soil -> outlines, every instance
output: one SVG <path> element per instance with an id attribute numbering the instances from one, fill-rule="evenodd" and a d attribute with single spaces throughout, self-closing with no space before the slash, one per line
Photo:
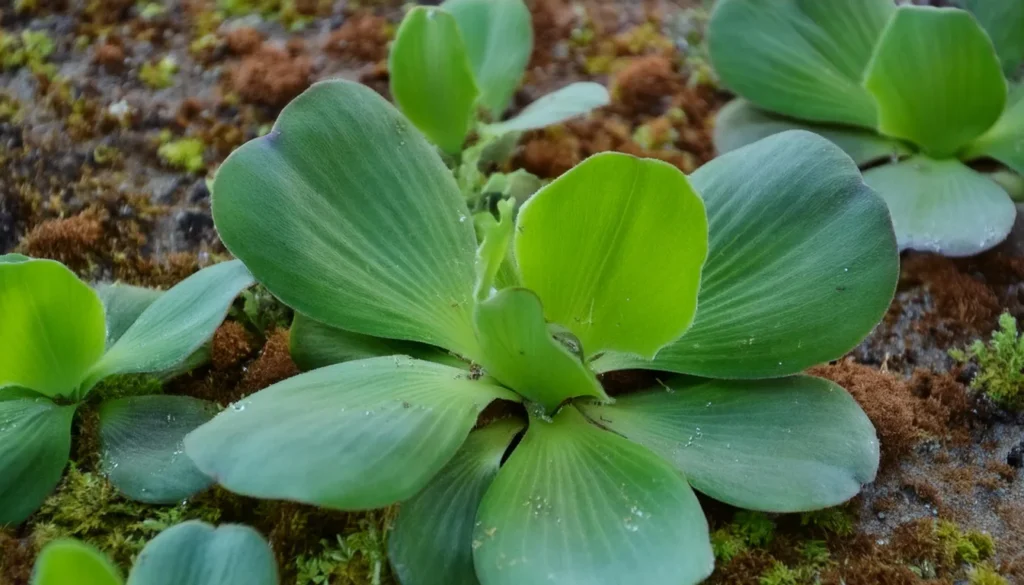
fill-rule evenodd
<path id="1" fill-rule="evenodd" d="M 316 80 L 338 77 L 361 81 L 387 97 L 387 45 L 403 12 L 399 0 L 257 1 L 227 3 L 242 8 L 228 14 L 210 0 L 180 0 L 150 3 L 127 0 L 0 0 L 0 34 L 18 36 L 25 30 L 46 32 L 55 47 L 37 63 L 0 69 L 0 250 L 61 260 L 84 278 L 165 287 L 226 256 L 210 215 L 207 179 L 235 147 L 266 132 L 283 105 Z M 879 584 L 966 583 L 970 563 L 950 553 L 936 521 L 991 535 L 996 544 L 991 566 L 1012 583 L 1024 583 L 1024 417 L 1001 409 L 967 387 L 973 371 L 958 365 L 947 352 L 989 335 L 1002 311 L 1024 318 L 1024 225 L 1017 225 L 1008 242 L 976 258 L 953 260 L 926 254 L 905 253 L 898 293 L 885 319 L 865 341 L 840 361 L 811 370 L 848 388 L 878 428 L 884 457 L 878 479 L 833 516 L 771 516 L 775 537 L 719 562 L 711 583 L 764 585 L 772 570 L 807 568 L 806 543 L 822 542 L 828 553 L 807 575 L 778 583 Z M 586 118 L 526 134 L 502 171 L 524 168 L 544 178 L 554 178 L 593 153 L 614 150 L 665 160 L 689 173 L 714 156 L 710 135 L 715 111 L 730 97 L 716 87 L 701 38 L 707 12 L 687 0 L 531 0 L 536 42 L 527 76 L 513 103 L 513 113 L 543 94 L 577 80 L 595 80 L 610 87 L 614 103 Z M 318 557 L 341 539 L 351 553 L 333 574 L 330 583 L 394 583 L 382 559 L 384 534 L 395 510 L 356 514 L 333 513 L 285 502 L 256 502 L 214 489 L 199 495 L 174 514 L 251 523 L 273 542 L 286 584 L 304 574 L 295 559 Z M 287 310 L 268 323 L 254 323 L 238 309 L 214 337 L 211 364 L 175 381 L 167 390 L 228 403 L 297 372 L 287 352 Z M 57 517 L 41 515 L 23 526 L 0 531 L 0 585 L 25 585 L 42 534 L 79 534 L 105 547 L 110 543 Z M 187 168 L 157 154 L 162 145 L 187 138 L 202 142 L 198 164 Z M 735 509 L 704 499 L 712 529 L 728 531 L 742 525 Z M 72 502 L 99 497 L 78 481 L 70 474 L 56 495 Z M 162 516 L 172 511 L 136 504 L 131 514 Z M 107 494 L 97 514 L 129 504 Z M 90 456 L 83 455 L 75 473 L 90 477 Z"/>

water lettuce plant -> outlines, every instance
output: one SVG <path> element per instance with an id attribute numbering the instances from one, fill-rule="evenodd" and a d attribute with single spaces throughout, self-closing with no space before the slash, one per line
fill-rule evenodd
<path id="1" fill-rule="evenodd" d="M 901 248 L 935 251 L 950 256 L 967 256 L 989 249 L 1007 237 L 1017 213 L 1010 196 L 994 181 L 966 164 L 993 158 L 1018 174 L 1024 174 L 1024 85 L 1008 83 L 1024 59 L 1024 3 L 1014 0 L 965 0 L 965 9 L 894 5 L 891 0 L 838 0 L 826 3 L 809 0 L 719 0 L 708 27 L 710 55 L 723 84 L 743 98 L 730 103 L 719 113 L 714 143 L 721 152 L 727 152 L 768 135 L 794 128 L 806 128 L 828 138 L 845 150 L 865 170 L 865 181 L 887 201 Z"/>
<path id="2" fill-rule="evenodd" d="M 533 36 L 530 13 L 522 0 L 447 0 L 438 7 L 415 7 L 408 12 L 398 30 L 389 55 L 390 85 L 395 102 L 410 121 L 442 150 L 451 155 L 460 154 L 470 132 L 475 129 L 483 142 L 492 142 L 504 135 L 553 125 L 608 104 L 610 95 L 602 85 L 591 82 L 575 83 L 539 99 L 510 120 L 500 121 L 522 79 L 533 48 Z M 489 123 L 476 124 L 481 118 Z"/>
<path id="3" fill-rule="evenodd" d="M 258 532 L 247 526 L 229 524 L 217 527 L 198 521 L 188 521 L 164 530 L 141 551 L 127 580 L 127 585 L 278 585 L 277 565 L 270 547 Z M 31 585 L 122 585 L 126 582 L 109 559 L 90 545 L 73 539 L 53 541 L 42 549 L 34 567 Z"/>
<path id="4" fill-rule="evenodd" d="M 195 366 L 206 356 L 202 348 L 220 324 L 236 295 L 254 281 L 242 262 L 232 261 L 205 268 L 166 292 L 121 285 L 100 285 L 94 290 L 58 262 L 11 254 L 0 257 L 0 378 L 0 525 L 20 523 L 36 510 L 57 484 L 69 459 L 75 413 L 83 405 L 97 400 L 102 450 L 100 463 L 113 483 L 130 498 L 148 502 L 176 502 L 211 483 L 183 454 L 183 435 L 217 413 L 216 405 L 184 396 L 156 395 L 105 398 L 92 390 L 104 379 L 121 374 L 175 374 Z"/>
<path id="5" fill-rule="evenodd" d="M 404 585 L 562 583 L 614 584 L 697 583 L 713 570 L 708 527 L 692 488 L 733 505 L 777 512 L 815 509 L 844 502 L 875 476 L 879 453 L 874 427 L 848 393 L 824 379 L 798 375 L 805 367 L 846 353 L 878 322 L 891 300 L 897 276 L 897 248 L 885 205 L 863 182 L 855 165 L 833 144 L 808 132 L 785 132 L 718 159 L 688 177 L 669 164 L 616 153 L 597 154 L 538 191 L 514 217 L 507 199 L 479 247 L 465 200 L 436 150 L 388 103 L 369 88 L 343 81 L 318 82 L 284 109 L 272 132 L 241 147 L 226 160 L 214 180 L 213 212 L 222 240 L 270 291 L 301 314 L 292 332 L 299 363 L 326 364 L 244 398 L 185 437 L 186 451 L 200 469 L 231 491 L 256 497 L 294 500 L 344 510 L 370 509 L 403 502 L 390 545 L 390 559 Z M 597 375 L 632 367 L 666 372 L 638 392 L 611 398 Z"/>

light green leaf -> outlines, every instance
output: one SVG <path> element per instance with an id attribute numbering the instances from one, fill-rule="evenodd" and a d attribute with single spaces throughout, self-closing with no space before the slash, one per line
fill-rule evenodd
<path id="1" fill-rule="evenodd" d="M 104 352 L 105 327 L 103 307 L 95 292 L 60 263 L 49 260 L 23 260 L 0 263 L 0 348 L 0 388 L 8 386 L 22 386 L 51 397 L 73 395 L 89 369 Z"/>
<path id="2" fill-rule="evenodd" d="M 30 585 L 121 585 L 123 581 L 117 569 L 104 554 L 88 544 L 73 539 L 61 539 L 50 542 L 42 549 L 36 561 Z"/>
<path id="3" fill-rule="evenodd" d="M 75 410 L 75 406 L 58 406 L 46 397 L 24 389 L 10 388 L 0 390 L 0 526 L 21 523 L 38 508 L 59 482 L 70 453 L 71 424 Z"/>
<path id="4" fill-rule="evenodd" d="M 478 513 L 474 547 L 475 566 L 482 585 L 518 585 L 538 583 L 623 585 L 666 583 L 694 585 L 711 574 L 713 563 L 707 524 L 696 497 L 684 479 L 671 465 L 645 448 L 591 424 L 572 406 L 564 408 L 552 421 L 532 420 L 526 435 L 513 452 L 486 493 Z"/>
<path id="5" fill-rule="evenodd" d="M 424 342 L 474 357 L 475 345 L 471 317 L 476 241 L 468 209 L 451 174 L 432 148 L 387 101 L 368 88 L 351 82 L 335 81 L 316 84 L 285 108 L 271 134 L 242 146 L 219 168 L 214 185 L 213 212 L 221 238 L 271 292 L 289 306 L 324 324 L 367 335 Z"/>
<path id="6" fill-rule="evenodd" d="M 1024 56 L 1024 3 L 1014 0 L 958 0 L 956 3 L 973 14 L 993 42 L 1006 76 L 1011 77 L 1018 73 Z"/>
<path id="7" fill-rule="evenodd" d="M 475 116 L 475 102 L 479 94 L 466 50 L 455 17 L 437 8 L 416 6 L 407 13 L 398 30 L 389 54 L 390 89 L 396 103 L 408 119 L 433 142 L 450 154 L 460 153 Z"/>
<path id="8" fill-rule="evenodd" d="M 176 285 L 150 304 L 93 368 L 84 387 L 86 391 L 96 383 L 109 375 L 131 373 L 155 373 L 171 370 L 183 362 L 209 340 L 224 319 L 235 298 L 240 292 L 254 283 L 254 279 L 241 261 L 234 260 L 205 268 Z"/>
<path id="9" fill-rule="evenodd" d="M 703 202 L 680 171 L 667 163 L 616 153 L 602 153 L 589 158 L 536 193 L 520 210 L 515 239 L 515 254 L 524 286 L 536 292 L 543 304 L 547 320 L 564 326 L 579 338 L 586 357 L 611 349 L 652 357 L 664 345 L 678 338 L 693 320 L 701 270 L 707 251 L 707 223 Z"/>
<path id="10" fill-rule="evenodd" d="M 478 301 L 487 298 L 496 286 L 499 273 L 503 265 L 507 262 L 511 248 L 513 225 L 513 208 L 515 200 L 504 199 L 498 202 L 499 220 L 495 222 L 490 222 L 485 231 L 485 236 L 477 251 L 476 260 L 476 283 L 474 295 Z"/>
<path id="11" fill-rule="evenodd" d="M 386 506 L 413 496 L 442 468 L 463 442 L 483 408 L 496 399 L 517 400 L 514 394 L 485 380 L 472 380 L 470 372 L 437 364 L 396 356 L 361 360 L 322 368 L 285 380 L 240 401 L 185 438 L 186 451 L 199 468 L 231 491 L 255 497 L 292 500 L 341 509 L 366 509 Z"/>
<path id="12" fill-rule="evenodd" d="M 389 557 L 401 583 L 405 585 L 478 585 L 473 559 L 473 532 L 479 506 L 484 494 L 498 472 L 502 458 L 512 440 L 524 427 L 515 419 L 506 419 L 470 433 L 465 443 L 452 459 L 421 492 L 401 505 L 394 529 L 389 536 Z"/>
<path id="13" fill-rule="evenodd" d="M 581 404 L 582 412 L 606 428 L 640 444 L 676 465 L 694 488 L 713 498 L 741 508 L 777 512 L 805 511 L 837 505 L 856 495 L 862 485 L 873 481 L 879 464 L 879 447 L 873 425 L 847 391 L 828 381 L 806 375 L 768 380 L 733 381 L 678 378 L 667 382 L 666 387 L 620 397 L 614 405 Z"/>
<path id="14" fill-rule="evenodd" d="M 93 286 L 103 305 L 106 323 L 106 347 L 111 347 L 128 329 L 149 306 L 162 294 L 160 290 L 117 283 L 101 283 Z"/>
<path id="15" fill-rule="evenodd" d="M 964 160 L 971 160 L 986 156 L 996 159 L 1020 174 L 1024 175 L 1024 83 L 1012 89 L 1009 96 L 1007 106 L 1001 117 L 991 129 L 967 147 L 966 151 L 960 154 L 960 158 Z"/>
<path id="16" fill-rule="evenodd" d="M 991 248 L 1005 239 L 1013 225 L 1016 214 L 1016 208 L 1006 191 L 995 182 L 954 159 L 937 160 L 922 156 L 916 156 L 896 164 L 885 165 L 868 170 L 863 179 L 885 199 L 890 211 L 900 248 L 937 252 L 949 256 L 970 256 Z"/>
<path id="17" fill-rule="evenodd" d="M 299 368 L 305 371 L 349 361 L 385 356 L 404 355 L 457 367 L 468 368 L 468 363 L 444 351 L 432 346 L 407 341 L 379 338 L 350 332 L 323 324 L 304 316 L 300 313 L 295 313 L 289 336 L 290 342 L 290 354 Z"/>
<path id="18" fill-rule="evenodd" d="M 1006 102 L 1007 85 L 991 41 L 970 14 L 958 9 L 909 6 L 901 6 L 882 35 L 864 78 L 864 85 L 877 100 L 879 115 L 879 130 L 884 134 L 913 142 L 935 158 L 948 157 L 989 129 L 999 117 Z"/>
<path id="19" fill-rule="evenodd" d="M 601 371 L 639 367 L 720 378 L 757 378 L 790 375 L 815 364 L 838 358 L 858 344 L 876 325 L 888 309 L 898 278 L 898 258 L 895 238 L 884 201 L 864 185 L 860 173 L 849 157 L 828 141 L 805 131 L 786 131 L 720 157 L 703 166 L 690 178 L 707 205 L 711 238 L 707 262 L 704 268 L 697 317 L 689 331 L 648 363 L 619 355 L 606 355 L 593 366 Z"/>
<path id="20" fill-rule="evenodd" d="M 861 84 L 862 76 L 877 41 L 894 10 L 892 0 L 836 0 L 829 2 L 818 0 L 720 0 L 716 5 L 709 24 L 708 38 L 711 60 L 724 85 L 765 110 L 804 120 L 875 128 L 877 116 L 874 101 Z"/>
<path id="21" fill-rule="evenodd" d="M 198 521 L 187 521 L 163 531 L 142 550 L 128 579 L 128 585 L 278 585 L 277 565 L 272 550 L 259 533 L 247 526 L 226 524 L 216 528 Z"/>
<path id="22" fill-rule="evenodd" d="M 860 166 L 880 159 L 897 157 L 909 153 L 909 149 L 901 142 L 884 137 L 872 131 L 846 127 L 822 125 L 798 121 L 761 110 L 741 97 L 730 102 L 719 111 L 716 117 L 714 139 L 716 150 L 721 154 L 733 151 L 763 138 L 789 130 L 806 130 L 817 134 L 829 140 L 841 148 Z"/>
<path id="23" fill-rule="evenodd" d="M 577 82 L 542 97 L 529 105 L 514 118 L 501 122 L 484 126 L 482 132 L 489 135 L 498 135 L 510 132 L 521 132 L 559 124 L 573 118 L 584 115 L 595 109 L 608 105 L 610 101 L 609 93 L 604 86 L 593 82 Z"/>
<path id="24" fill-rule="evenodd" d="M 478 103 L 490 112 L 491 118 L 498 119 L 507 107 L 524 73 L 532 51 L 533 33 L 530 13 L 522 0 L 448 0 L 440 6 L 444 11 L 451 14 L 457 22 L 480 94 Z"/>
<path id="25" fill-rule="evenodd" d="M 148 503 L 176 503 L 211 485 L 213 480 L 200 472 L 184 453 L 183 439 L 185 435 L 212 418 L 219 410 L 215 404 L 186 396 L 155 395 L 123 398 L 104 402 L 99 409 L 101 446 L 101 464 L 104 472 L 115 486 L 130 499 Z"/>
<path id="26" fill-rule="evenodd" d="M 532 401 L 538 402 L 549 412 L 554 411 L 566 399 L 582 396 L 593 396 L 605 400 L 609 400 L 594 374 L 564 345 L 552 337 L 545 322 L 541 302 L 533 292 L 522 288 L 509 288 L 501 291 L 488 300 L 479 304 L 476 310 L 476 323 L 482 351 L 481 362 L 488 374 Z"/>

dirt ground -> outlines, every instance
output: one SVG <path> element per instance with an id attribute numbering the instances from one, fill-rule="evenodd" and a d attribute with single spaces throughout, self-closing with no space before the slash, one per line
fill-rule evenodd
<path id="1" fill-rule="evenodd" d="M 0 254 L 12 251 L 61 260 L 85 278 L 167 287 L 201 267 L 226 257 L 210 216 L 208 179 L 233 148 L 266 132 L 282 106 L 316 80 L 338 77 L 361 81 L 387 96 L 386 47 L 403 12 L 399 2 L 364 0 L 0 0 Z M 882 440 L 883 466 L 878 480 L 847 506 L 816 515 L 752 516 L 704 499 L 720 555 L 712 583 L 768 585 L 819 583 L 854 585 L 996 583 L 979 579 L 989 569 L 1012 583 L 1024 583 L 1024 419 L 966 388 L 974 371 L 958 366 L 947 352 L 990 334 L 1003 310 L 1024 318 L 1024 225 L 1018 225 L 1007 243 L 974 259 L 952 260 L 925 254 L 905 254 L 898 294 L 884 321 L 868 339 L 841 361 L 812 370 L 849 388 L 873 421 Z M 514 109 L 570 82 L 588 78 L 609 85 L 614 103 L 585 119 L 527 134 L 503 170 L 522 168 L 551 179 L 595 152 L 613 150 L 663 159 L 690 173 L 714 155 L 710 134 L 715 111 L 730 97 L 717 88 L 701 41 L 707 14 L 697 1 L 531 0 L 537 46 Z M 37 547 L 55 536 L 76 535 L 96 543 L 126 566 L 156 523 L 192 517 L 251 523 L 269 537 L 280 559 L 284 583 L 394 583 L 384 559 L 384 541 L 393 510 L 364 514 L 331 513 L 282 502 L 257 502 L 213 490 L 171 509 L 125 503 L 93 472 L 89 424 L 84 424 L 74 468 L 46 509 L 23 526 L 0 532 L 0 585 L 24 585 Z M 175 382 L 169 390 L 228 403 L 297 372 L 287 353 L 288 312 L 265 295 L 257 295 L 217 332 L 212 364 Z M 991 536 L 995 549 L 967 555 L 964 544 Z"/>

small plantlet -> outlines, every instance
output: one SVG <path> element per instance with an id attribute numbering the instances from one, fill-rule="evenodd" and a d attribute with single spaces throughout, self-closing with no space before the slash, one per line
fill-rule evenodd
<path id="1" fill-rule="evenodd" d="M 254 530 L 242 525 L 223 525 L 217 528 L 199 521 L 188 521 L 167 529 L 147 544 L 140 554 L 127 580 L 127 585 L 279 585 L 276 563 L 268 543 Z M 44 547 L 37 559 L 30 585 L 122 585 L 126 583 L 112 562 L 92 546 L 73 539 L 57 540 Z"/>
<path id="2" fill-rule="evenodd" d="M 91 288 L 58 262 L 11 254 L 0 257 L 0 346 L 5 347 L 0 364 L 0 526 L 20 523 L 35 511 L 58 483 L 69 458 L 75 412 L 81 407 L 98 400 L 102 468 L 114 485 L 131 498 L 146 502 L 177 502 L 212 483 L 183 454 L 182 436 L 217 413 L 215 404 L 183 396 L 145 395 L 106 399 L 94 390 L 101 381 L 117 375 L 148 373 L 167 377 L 200 365 L 207 355 L 202 349 L 222 320 L 236 295 L 254 282 L 241 262 L 231 261 L 203 269 L 166 292 L 108 283 Z"/>
<path id="3" fill-rule="evenodd" d="M 177 140 L 169 141 L 161 145 L 158 150 L 158 155 L 168 166 L 194 173 L 203 171 L 206 167 L 204 160 L 205 145 L 199 138 L 184 138 Z"/>
<path id="4" fill-rule="evenodd" d="M 142 65 L 139 72 L 139 78 L 144 84 L 153 89 L 164 89 L 170 87 L 174 84 L 174 77 L 178 71 L 178 65 L 175 59 L 171 56 L 166 56 L 156 62 L 147 62 Z"/>
<path id="5" fill-rule="evenodd" d="M 819 133 L 845 150 L 865 171 L 863 179 L 887 201 L 901 249 L 929 250 L 951 256 L 968 256 L 987 250 L 1005 239 L 1015 221 L 1016 207 L 1000 183 L 966 165 L 984 159 L 994 159 L 1018 175 L 1024 174 L 1024 85 L 1008 83 L 1006 76 L 1015 75 L 1024 59 L 1024 3 L 1017 0 L 959 0 L 965 9 L 905 5 L 897 7 L 892 0 L 836 0 L 828 3 L 799 0 L 722 0 L 716 4 L 708 30 L 711 59 L 724 85 L 741 96 L 720 111 L 714 139 L 719 152 L 726 152 L 778 132 L 801 127 Z"/>
<path id="6" fill-rule="evenodd" d="M 950 350 L 950 356 L 962 363 L 973 361 L 977 362 L 979 370 L 971 382 L 972 388 L 983 392 L 1004 407 L 1018 410 L 1024 408 L 1024 339 L 1018 334 L 1017 321 L 1010 313 L 1003 313 L 999 319 L 999 329 L 994 331 L 988 344 L 978 339 L 966 350 Z"/>
<path id="7" fill-rule="evenodd" d="M 608 93 L 603 86 L 590 82 L 575 83 L 541 98 L 510 120 L 500 121 L 523 76 L 533 48 L 533 36 L 530 13 L 522 0 L 447 0 L 439 7 L 416 7 L 409 11 L 399 27 L 389 58 L 391 93 L 405 116 L 435 144 L 451 156 L 461 153 L 470 131 L 476 130 L 482 143 L 494 142 L 504 135 L 554 125 L 610 103 Z"/>
<path id="8" fill-rule="evenodd" d="M 244 398 L 185 437 L 186 450 L 199 468 L 236 493 L 356 511 L 402 503 L 389 543 L 390 561 L 403 585 L 566 583 L 695 584 L 709 575 L 714 564 L 708 526 L 693 490 L 742 508 L 773 512 L 807 511 L 845 502 L 876 474 L 879 452 L 874 427 L 849 394 L 833 383 L 798 372 L 847 352 L 878 322 L 890 303 L 898 274 L 896 244 L 884 203 L 863 183 L 856 167 L 835 145 L 806 131 L 781 134 L 707 164 L 689 178 L 669 164 L 618 153 L 597 154 L 542 188 L 514 214 L 514 201 L 503 199 L 479 243 L 466 201 L 440 156 L 401 114 L 370 88 L 336 80 L 316 84 L 284 109 L 273 131 L 233 152 L 214 178 L 213 211 L 221 238 L 270 292 L 297 311 L 291 335 L 297 363 L 322 366 Z M 638 368 L 663 372 L 651 386 L 612 399 L 598 380 L 602 372 Z"/>

